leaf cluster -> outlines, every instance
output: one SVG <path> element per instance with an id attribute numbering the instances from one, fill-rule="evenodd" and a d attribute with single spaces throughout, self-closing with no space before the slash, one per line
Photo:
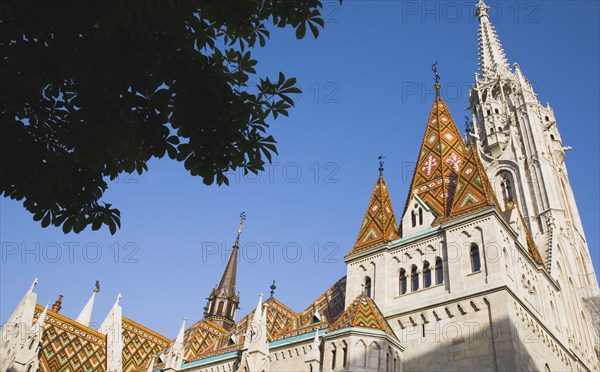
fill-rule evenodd
<path id="1" fill-rule="evenodd" d="M 245 172 L 259 173 L 277 152 L 275 139 L 268 133 L 270 123 L 280 115 L 287 115 L 294 103 L 290 96 L 300 92 L 295 80 L 281 73 L 275 78 L 259 77 L 257 86 L 249 87 L 248 82 L 256 73 L 257 61 L 251 55 L 253 48 L 265 46 L 273 29 L 292 27 L 300 40 L 309 28 L 315 38 L 324 25 L 320 0 L 235 0 L 204 1 L 198 0 L 44 1 L 3 0 L 0 15 L 0 121 L 0 195 L 22 201 L 24 206 L 43 227 L 52 225 L 78 233 L 90 225 L 94 231 L 106 225 L 114 235 L 120 224 L 120 210 L 100 201 L 110 181 L 125 173 L 144 173 L 149 159 L 167 157 L 182 163 L 192 176 L 199 176 L 205 184 L 228 184 L 227 172 L 241 168 Z"/>

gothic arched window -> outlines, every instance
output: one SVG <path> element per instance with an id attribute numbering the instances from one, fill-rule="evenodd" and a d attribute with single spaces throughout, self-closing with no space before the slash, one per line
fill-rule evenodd
<path id="1" fill-rule="evenodd" d="M 435 267 L 436 283 L 437 285 L 442 284 L 444 280 L 443 275 L 444 277 L 442 259 L 439 257 L 437 257 L 435 263 Z"/>
<path id="2" fill-rule="evenodd" d="M 366 296 L 371 297 L 371 278 L 367 276 L 364 280 L 364 292 Z"/>
<path id="3" fill-rule="evenodd" d="M 406 294 L 408 289 L 407 288 L 407 280 L 406 271 L 403 269 L 400 270 L 399 280 L 400 294 Z"/>
<path id="4" fill-rule="evenodd" d="M 417 291 L 419 288 L 419 277 L 417 268 L 414 264 L 411 269 L 411 291 Z"/>
<path id="5" fill-rule="evenodd" d="M 424 262 L 423 273 L 423 286 L 424 288 L 428 288 L 431 286 L 432 282 L 431 272 L 430 263 L 426 261 Z"/>
<path id="6" fill-rule="evenodd" d="M 474 243 L 472 244 L 471 245 L 470 252 L 471 264 L 472 272 L 479 272 L 481 268 L 480 256 L 479 253 L 479 247 Z"/>

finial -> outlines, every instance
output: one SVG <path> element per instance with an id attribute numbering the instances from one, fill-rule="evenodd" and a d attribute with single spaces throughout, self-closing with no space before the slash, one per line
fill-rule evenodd
<path id="1" fill-rule="evenodd" d="M 95 289 L 94 287 L 93 292 L 98 293 L 100 290 L 100 285 L 99 280 L 96 280 L 95 285 Z"/>
<path id="2" fill-rule="evenodd" d="M 246 219 L 246 215 L 245 212 L 241 212 L 240 215 L 240 222 L 237 234 L 236 240 L 234 246 L 239 247 L 239 240 L 242 230 L 243 225 Z"/>
<path id="3" fill-rule="evenodd" d="M 380 177 L 383 177 L 384 166 L 384 162 L 385 156 L 381 155 L 378 157 L 379 161 L 379 167 Z"/>
<path id="4" fill-rule="evenodd" d="M 29 292 L 33 292 L 33 290 L 38 283 L 39 281 L 37 277 L 33 279 L 33 281 L 30 288 Z"/>
<path id="5" fill-rule="evenodd" d="M 122 298 L 122 294 L 121 293 L 117 293 L 119 294 L 117 295 L 115 305 L 118 305 L 119 303 Z"/>
<path id="6" fill-rule="evenodd" d="M 439 84 L 440 78 L 437 67 L 438 61 L 436 61 L 432 66 L 432 70 L 434 74 L 435 78 L 435 82 L 434 86 L 436 90 L 436 98 L 439 98 L 440 96 L 440 89 L 441 85 Z"/>
<path id="7" fill-rule="evenodd" d="M 270 292 L 270 297 L 273 298 L 275 291 L 276 287 L 275 284 L 275 280 L 273 280 L 273 282 L 270 287 L 271 291 Z"/>
<path id="8" fill-rule="evenodd" d="M 479 1 L 476 5 L 476 17 L 477 15 L 480 19 L 483 17 L 489 17 L 488 12 L 488 11 L 490 8 L 491 7 L 487 6 L 483 0 L 479 0 Z"/>
<path id="9" fill-rule="evenodd" d="M 54 304 L 52 306 L 51 310 L 56 313 L 59 313 L 62 307 L 62 300 L 63 296 L 61 293 L 58 298 Z"/>

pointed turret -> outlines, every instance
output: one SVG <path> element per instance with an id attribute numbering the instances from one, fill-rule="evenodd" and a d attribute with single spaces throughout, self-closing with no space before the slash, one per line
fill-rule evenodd
<path id="1" fill-rule="evenodd" d="M 426 204 L 439 222 L 449 215 L 452 203 L 453 192 L 464 161 L 463 156 L 465 145 L 460 133 L 443 99 L 438 95 L 434 101 L 421 147 L 403 216 L 407 214 L 409 204 L 414 195 L 418 196 L 421 201 Z M 439 90 L 439 84 L 436 83 L 436 90 Z"/>
<path id="2" fill-rule="evenodd" d="M 87 327 L 90 326 L 95 298 L 96 294 L 100 291 L 99 281 L 96 281 L 95 288 L 94 286 L 93 292 L 90 298 L 76 319 L 76 323 L 77 322 Z"/>
<path id="3" fill-rule="evenodd" d="M 175 340 L 170 346 L 167 352 L 164 369 L 167 371 L 174 371 L 179 370 L 184 359 L 183 357 L 184 351 L 184 341 L 185 327 L 187 318 L 183 318 L 182 324 Z"/>
<path id="4" fill-rule="evenodd" d="M 348 255 L 354 254 L 375 246 L 380 244 L 384 244 L 397 238 L 398 236 L 398 229 L 388 189 L 383 177 L 383 157 L 380 157 L 380 174 L 375 186 L 355 244 L 352 250 Z"/>
<path id="5" fill-rule="evenodd" d="M 480 72 L 484 74 L 497 68 L 505 71 L 509 71 L 509 65 L 505 53 L 495 30 L 490 21 L 488 11 L 491 8 L 485 4 L 483 0 L 480 0 L 476 6 L 476 14 L 479 20 L 479 62 Z"/>
<path id="6" fill-rule="evenodd" d="M 218 325 L 227 330 L 231 328 L 234 324 L 235 313 L 238 307 L 239 301 L 239 296 L 236 292 L 236 276 L 239 246 L 239 241 L 246 215 L 243 211 L 240 215 L 240 222 L 235 242 L 227 264 L 220 281 L 210 294 L 204 313 L 205 319 L 210 321 Z"/>
<path id="7" fill-rule="evenodd" d="M 119 303 L 122 297 L 120 293 L 119 293 L 116 298 L 115 302 L 99 329 L 99 332 L 106 335 L 107 353 L 107 372 L 117 372 L 122 370 L 123 363 L 122 354 L 123 349 L 122 324 L 122 309 Z"/>

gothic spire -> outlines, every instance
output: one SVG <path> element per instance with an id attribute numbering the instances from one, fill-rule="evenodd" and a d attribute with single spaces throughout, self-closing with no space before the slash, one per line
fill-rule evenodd
<path id="1" fill-rule="evenodd" d="M 238 256 L 239 246 L 239 241 L 242 230 L 243 224 L 246 218 L 245 212 L 240 213 L 240 221 L 238 230 L 234 245 L 232 251 L 231 255 L 227 264 L 225 270 L 217 287 L 217 290 L 223 290 L 228 294 L 232 294 L 235 292 L 236 280 L 236 276 Z"/>
<path id="2" fill-rule="evenodd" d="M 485 4 L 483 0 L 480 0 L 476 5 L 476 15 L 479 20 L 479 62 L 480 72 L 483 74 L 497 67 L 510 72 L 507 59 L 505 53 L 495 30 L 490 21 L 488 11 L 491 8 Z"/>
<path id="3" fill-rule="evenodd" d="M 235 312 L 238 307 L 239 301 L 239 297 L 236 293 L 236 276 L 239 246 L 239 241 L 243 225 L 246 219 L 246 215 L 243 211 L 240 215 L 240 222 L 235 242 L 230 256 L 220 281 L 215 287 L 208 298 L 208 302 L 205 308 L 204 316 L 208 320 L 226 329 L 230 329 L 234 324 L 234 320 Z"/>
<path id="4" fill-rule="evenodd" d="M 349 254 L 354 254 L 379 244 L 383 244 L 398 238 L 398 229 L 388 189 L 383 177 L 383 157 L 380 155 L 380 175 L 376 183 L 355 244 L 352 250 Z"/>

